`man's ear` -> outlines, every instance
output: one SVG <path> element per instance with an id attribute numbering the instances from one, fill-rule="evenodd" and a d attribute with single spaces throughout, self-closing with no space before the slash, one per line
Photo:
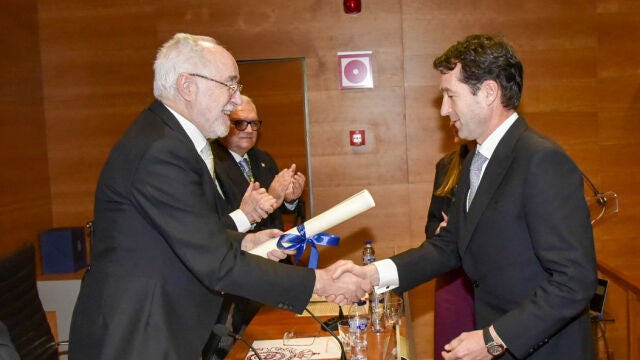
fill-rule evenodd
<path id="1" fill-rule="evenodd" d="M 197 85 L 194 78 L 187 74 L 181 73 L 177 79 L 177 89 L 180 96 L 187 100 L 191 100 L 195 95 L 197 91 Z"/>
<path id="2" fill-rule="evenodd" d="M 498 84 L 493 80 L 486 80 L 482 85 L 482 87 L 485 97 L 486 104 L 489 105 L 496 101 L 500 101 L 500 88 Z"/>

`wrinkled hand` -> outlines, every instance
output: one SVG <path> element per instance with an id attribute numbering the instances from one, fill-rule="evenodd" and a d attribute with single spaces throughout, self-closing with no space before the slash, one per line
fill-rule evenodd
<path id="1" fill-rule="evenodd" d="M 285 199 L 285 195 L 288 189 L 291 185 L 292 179 L 295 173 L 295 167 L 292 173 L 291 168 L 287 168 L 280 171 L 274 178 L 269 188 L 269 194 L 275 198 L 277 207 L 279 207 Z"/>
<path id="2" fill-rule="evenodd" d="M 487 360 L 492 359 L 492 356 L 487 352 L 482 333 L 482 329 L 469 332 L 464 332 L 449 342 L 441 353 L 445 360 L 452 360 L 456 359 L 467 360 Z"/>
<path id="3" fill-rule="evenodd" d="M 240 209 L 245 215 L 251 223 L 256 223 L 267 217 L 277 208 L 276 201 L 264 188 L 260 188 L 260 184 L 256 182 L 254 183 L 250 183 L 241 201 Z"/>
<path id="4" fill-rule="evenodd" d="M 304 186 L 306 180 L 305 176 L 301 173 L 295 171 L 297 166 L 294 163 L 290 168 L 292 175 L 291 182 L 289 187 L 288 187 L 284 196 L 285 201 L 289 202 L 293 202 L 301 196 Z"/>
<path id="5" fill-rule="evenodd" d="M 241 250 L 248 251 L 265 242 L 273 238 L 279 237 L 283 232 L 277 229 L 267 229 L 259 232 L 247 234 L 242 240 L 241 245 Z M 289 254 L 296 253 L 290 250 L 286 251 L 278 249 L 275 249 L 268 252 L 267 257 L 271 260 L 278 261 L 283 259 Z"/>
<path id="6" fill-rule="evenodd" d="M 448 218 L 447 214 L 443 211 L 440 213 L 443 215 L 443 219 L 444 219 L 438 226 L 438 227 L 435 232 L 435 234 L 439 234 L 441 229 L 444 227 L 446 227 L 448 223 Z"/>
<path id="7" fill-rule="evenodd" d="M 314 289 L 314 293 L 325 298 L 329 301 L 344 305 L 360 299 L 371 290 L 372 285 L 368 278 L 364 276 L 365 272 L 357 270 L 352 268 L 353 262 L 346 260 L 341 260 L 324 269 L 316 269 L 316 283 Z M 356 270 L 354 272 L 344 271 L 344 269 Z M 341 273 L 338 269 L 343 269 Z"/>

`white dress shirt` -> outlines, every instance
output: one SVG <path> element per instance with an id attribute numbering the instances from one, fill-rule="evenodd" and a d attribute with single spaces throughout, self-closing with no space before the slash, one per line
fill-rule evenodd
<path id="1" fill-rule="evenodd" d="M 518 117 L 518 113 L 514 113 L 510 116 L 497 128 L 489 136 L 482 144 L 477 144 L 477 150 L 488 159 L 482 167 L 481 178 L 487 165 L 489 162 L 493 153 L 499 142 Z M 377 268 L 380 280 L 379 284 L 374 288 L 378 293 L 393 289 L 399 286 L 399 280 L 397 268 L 391 259 L 384 259 L 373 263 L 373 265 Z"/>
<path id="2" fill-rule="evenodd" d="M 202 157 L 202 148 L 209 145 L 208 141 L 196 126 L 181 115 L 168 106 L 164 106 L 175 116 L 191 140 L 197 152 Z M 239 232 L 245 232 L 251 229 L 251 223 L 247 217 L 239 208 L 230 213 L 229 215 L 233 220 Z M 208 164 L 206 159 L 202 159 L 209 168 L 213 164 Z M 214 181 L 217 187 L 217 181 L 214 173 Z"/>

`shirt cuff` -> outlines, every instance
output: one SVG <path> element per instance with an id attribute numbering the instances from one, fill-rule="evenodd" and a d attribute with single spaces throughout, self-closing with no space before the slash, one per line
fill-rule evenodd
<path id="1" fill-rule="evenodd" d="M 239 209 L 238 209 L 229 214 L 229 215 L 232 219 L 236 225 L 238 233 L 239 232 L 246 232 L 251 228 L 251 224 L 249 220 L 243 212 Z"/>
<path id="2" fill-rule="evenodd" d="M 399 281 L 397 268 L 395 264 L 392 260 L 388 259 L 377 261 L 372 264 L 377 268 L 379 276 L 379 284 L 376 286 L 374 286 L 376 293 L 381 293 L 395 288 L 399 286 Z"/>
<path id="3" fill-rule="evenodd" d="M 292 202 L 283 201 L 287 209 L 291 211 L 295 210 L 296 207 L 298 203 L 298 199 L 297 199 Z"/>

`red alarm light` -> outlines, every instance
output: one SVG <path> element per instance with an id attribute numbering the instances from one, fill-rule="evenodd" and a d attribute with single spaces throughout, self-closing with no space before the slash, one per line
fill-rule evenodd
<path id="1" fill-rule="evenodd" d="M 353 15 L 355 14 L 359 14 L 361 11 L 361 0 L 343 0 L 343 6 L 345 14 Z"/>

